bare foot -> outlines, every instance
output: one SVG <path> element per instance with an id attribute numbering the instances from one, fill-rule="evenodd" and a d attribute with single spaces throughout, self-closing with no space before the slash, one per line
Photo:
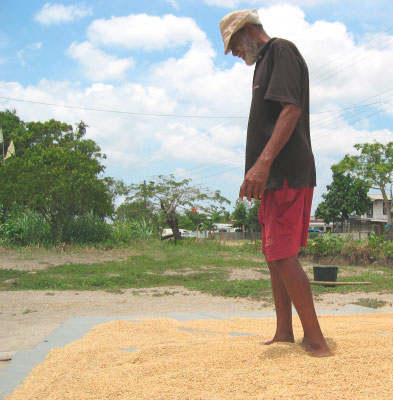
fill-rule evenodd
<path id="1" fill-rule="evenodd" d="M 262 343 L 265 345 L 270 345 L 274 343 L 282 342 L 289 343 L 294 343 L 294 338 L 293 334 L 291 335 L 275 335 L 272 340 Z"/>
<path id="2" fill-rule="evenodd" d="M 306 351 L 311 355 L 315 357 L 327 357 L 332 356 L 332 353 L 326 343 L 314 343 L 304 338 L 301 344 Z"/>

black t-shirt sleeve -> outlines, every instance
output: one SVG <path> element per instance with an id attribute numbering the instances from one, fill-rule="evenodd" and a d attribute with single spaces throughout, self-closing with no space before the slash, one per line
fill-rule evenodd
<path id="1" fill-rule="evenodd" d="M 302 108 L 302 87 L 304 87 L 301 61 L 293 49 L 280 46 L 274 50 L 273 68 L 270 81 L 265 96 L 265 100 L 269 100 L 290 103 Z"/>

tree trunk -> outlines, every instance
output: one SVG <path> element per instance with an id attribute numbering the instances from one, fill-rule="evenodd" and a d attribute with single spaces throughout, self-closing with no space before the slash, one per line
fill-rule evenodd
<path id="1" fill-rule="evenodd" d="M 386 238 L 391 242 L 393 237 L 392 232 L 392 223 L 391 206 L 391 202 L 388 198 L 386 192 L 385 187 L 381 185 L 380 188 L 381 191 L 383 196 L 383 201 L 386 212 L 387 218 L 387 227 Z"/>
<path id="2" fill-rule="evenodd" d="M 169 226 L 171 227 L 175 241 L 180 240 L 181 240 L 181 234 L 179 230 L 178 224 L 178 220 L 176 214 L 172 212 L 166 214 L 166 220 Z"/>

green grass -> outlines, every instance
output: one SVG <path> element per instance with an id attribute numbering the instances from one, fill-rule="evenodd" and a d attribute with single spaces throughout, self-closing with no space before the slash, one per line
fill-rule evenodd
<path id="1" fill-rule="evenodd" d="M 151 240 L 135 242 L 130 250 L 136 254 L 123 261 L 116 261 L 97 264 L 67 264 L 34 271 L 34 272 L 0 269 L 0 291 L 41 290 L 48 292 L 71 290 L 103 290 L 107 292 L 121 294 L 128 288 L 135 289 L 172 286 L 176 286 L 224 297 L 244 298 L 271 301 L 271 288 L 270 279 L 250 280 L 228 280 L 231 268 L 252 268 L 268 274 L 267 266 L 261 253 L 255 253 L 255 246 L 253 242 L 238 246 L 220 245 L 215 241 L 185 241 L 177 244 Z M 370 292 L 393 292 L 393 268 L 369 266 L 363 273 L 346 278 L 340 278 L 341 281 L 370 281 L 374 284 L 370 286 L 341 286 L 327 288 L 319 286 L 312 287 L 316 295 L 328 292 L 344 293 L 353 291 Z M 156 296 L 169 295 L 174 293 L 164 291 Z M 169 269 L 173 274 L 165 274 Z"/>
<path id="2" fill-rule="evenodd" d="M 349 285 L 332 287 L 316 286 L 312 288 L 314 293 L 338 293 L 361 292 L 380 292 L 393 293 L 393 268 L 378 266 L 367 267 L 367 271 L 353 276 L 345 277 L 340 277 L 338 274 L 338 281 L 343 282 L 372 282 L 372 285 Z"/>

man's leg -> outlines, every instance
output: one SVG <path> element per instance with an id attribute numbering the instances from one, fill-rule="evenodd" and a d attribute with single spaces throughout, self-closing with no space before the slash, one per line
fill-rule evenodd
<path id="1" fill-rule="evenodd" d="M 292 302 L 279 272 L 275 261 L 270 261 L 268 264 L 270 272 L 274 302 L 277 317 L 276 332 L 272 340 L 265 343 L 267 345 L 277 342 L 294 342 L 294 338 L 292 324 Z"/>
<path id="2" fill-rule="evenodd" d="M 331 353 L 320 328 L 314 306 L 310 283 L 305 273 L 298 260 L 297 256 L 293 256 L 285 259 L 274 261 L 283 283 L 285 285 L 286 291 L 295 306 L 303 327 L 304 335 L 302 346 L 311 354 L 318 357 L 322 357 L 331 355 Z"/>

